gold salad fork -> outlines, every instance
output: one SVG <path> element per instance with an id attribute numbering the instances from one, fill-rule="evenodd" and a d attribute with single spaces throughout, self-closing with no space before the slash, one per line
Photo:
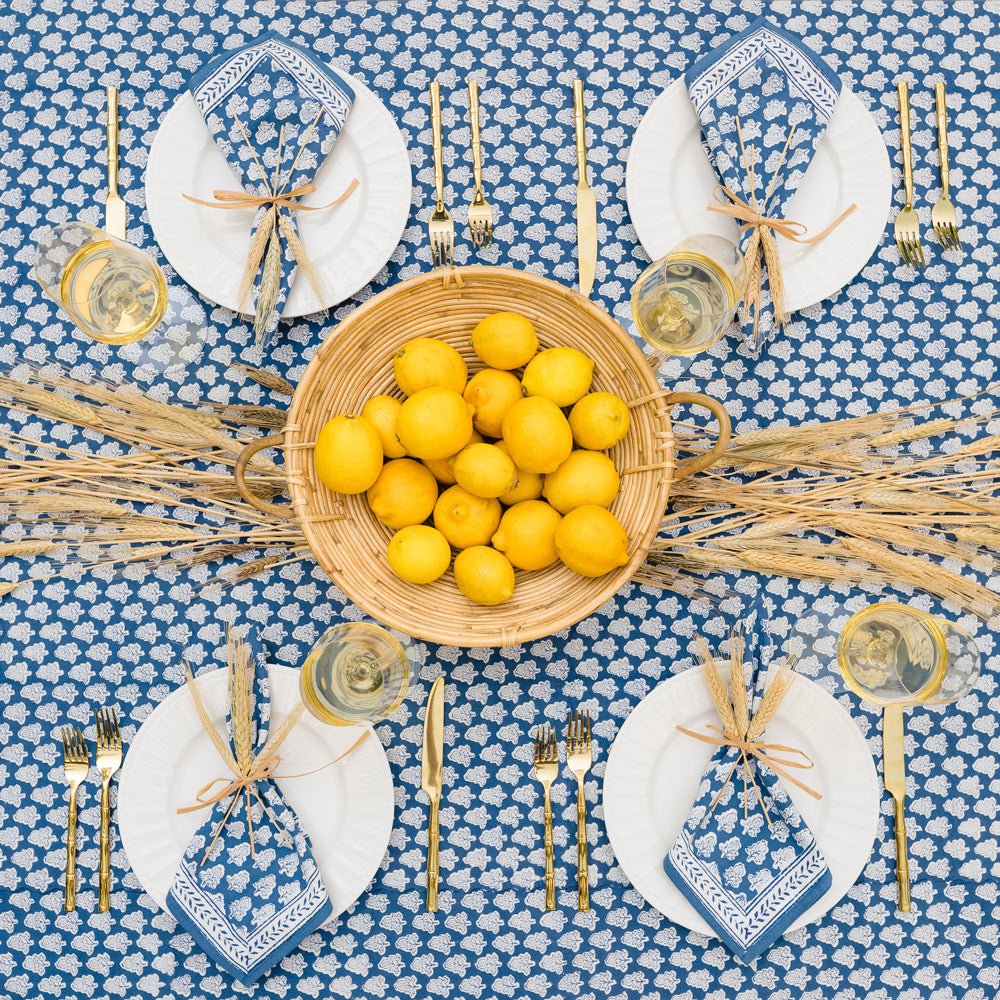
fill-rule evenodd
<path id="1" fill-rule="evenodd" d="M 444 177 L 440 85 L 436 80 L 430 83 L 431 116 L 435 187 L 436 191 L 436 206 L 429 219 L 429 237 L 433 267 L 441 267 L 453 262 L 454 239 L 454 224 L 451 216 L 444 205 Z"/>
<path id="2" fill-rule="evenodd" d="M 935 86 L 936 114 L 940 160 L 940 169 L 942 193 L 940 198 L 932 208 L 932 224 L 941 244 L 945 249 L 960 250 L 961 246 L 958 231 L 955 207 L 950 198 L 950 176 L 948 150 L 945 87 L 944 82 L 938 82 Z"/>
<path id="3" fill-rule="evenodd" d="M 573 710 L 568 725 L 566 742 L 568 766 L 577 779 L 577 790 L 578 908 L 580 912 L 589 911 L 589 872 L 586 804 L 584 779 L 592 764 L 591 720 L 589 711 L 584 712 Z"/>
<path id="4" fill-rule="evenodd" d="M 107 912 L 110 908 L 110 780 L 122 763 L 122 743 L 117 714 L 114 709 L 100 709 L 95 712 L 97 741 L 96 765 L 101 772 L 102 784 L 100 813 L 99 908 L 99 912 Z"/>
<path id="5" fill-rule="evenodd" d="M 67 832 L 67 850 L 65 876 L 65 911 L 72 911 L 76 909 L 76 890 L 77 886 L 76 867 L 77 841 L 77 791 L 79 786 L 87 777 L 89 770 L 89 752 L 82 733 L 77 727 L 63 726 L 62 736 L 65 777 L 69 786 Z"/>
<path id="6" fill-rule="evenodd" d="M 480 118 L 480 110 L 478 92 L 478 82 L 469 79 L 468 84 L 474 183 L 475 187 L 473 198 L 469 208 L 468 219 L 471 239 L 474 247 L 479 248 L 492 243 L 493 229 L 493 209 L 484 197 L 482 183 L 482 167 L 479 122 Z"/>
<path id="7" fill-rule="evenodd" d="M 555 732 L 549 725 L 538 727 L 535 738 L 534 765 L 535 776 L 542 784 L 544 791 L 544 831 L 546 910 L 552 910 L 556 908 L 554 865 L 553 818 L 551 798 L 551 786 L 558 773 L 558 750 Z"/>
<path id="8" fill-rule="evenodd" d="M 903 175 L 905 194 L 905 205 L 896 218 L 894 225 L 895 238 L 904 263 L 915 268 L 924 267 L 924 257 L 920 239 L 918 214 L 913 207 L 913 182 L 910 126 L 909 84 L 901 80 L 897 85 L 900 110 Z"/>

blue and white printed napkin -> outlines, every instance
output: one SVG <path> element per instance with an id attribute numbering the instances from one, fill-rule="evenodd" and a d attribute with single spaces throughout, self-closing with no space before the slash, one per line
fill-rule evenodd
<path id="1" fill-rule="evenodd" d="M 254 797 L 252 811 L 254 849 L 251 853 L 245 801 L 236 802 L 208 856 L 202 860 L 232 801 L 231 795 L 205 811 L 207 816 L 186 850 L 167 899 L 168 909 L 213 961 L 246 985 L 255 982 L 332 915 L 332 905 L 306 835 L 275 782 L 264 779 L 254 785 L 271 816 Z M 256 754 L 265 746 L 269 733 L 270 696 L 267 670 L 261 655 L 254 655 L 255 730 L 253 743 Z M 220 775 L 227 769 L 220 759 Z"/>
<path id="2" fill-rule="evenodd" d="M 189 88 L 215 140 L 243 189 L 262 196 L 274 179 L 281 143 L 280 185 L 291 191 L 313 180 L 345 124 L 356 94 L 345 80 L 309 53 L 272 32 L 262 35 L 247 47 L 225 54 L 201 69 L 190 81 Z M 287 240 L 282 239 L 283 262 L 280 292 L 266 334 L 274 332 L 297 267 Z M 246 129 L 257 156 L 252 155 L 240 124 Z M 262 205 L 254 221 L 254 230 L 267 210 Z M 295 212 L 282 213 L 295 228 Z"/>

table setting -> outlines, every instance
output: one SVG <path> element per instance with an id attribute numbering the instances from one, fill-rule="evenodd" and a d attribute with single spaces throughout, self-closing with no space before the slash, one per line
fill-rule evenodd
<path id="1" fill-rule="evenodd" d="M 0 337 L 0 613 L 5 621 L 0 821 L 4 865 L 4 997 L 385 996 L 989 998 L 1000 993 L 995 872 L 997 543 L 1000 538 L 994 348 L 992 48 L 1000 12 L 975 5 L 712 4 L 407 2 L 348 6 L 287 2 L 260 11 L 187 5 L 119 20 L 66 9 L 9 16 L 4 114 L 7 325 Z"/>

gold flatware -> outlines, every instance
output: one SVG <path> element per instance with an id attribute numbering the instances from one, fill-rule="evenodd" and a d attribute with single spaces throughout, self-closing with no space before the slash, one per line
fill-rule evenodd
<path id="1" fill-rule="evenodd" d="M 107 912 L 110 908 L 110 780 L 122 763 L 122 742 L 116 710 L 100 709 L 95 712 L 97 741 L 96 765 L 101 772 L 102 785 L 100 809 L 99 908 L 99 912 Z"/>
<path id="2" fill-rule="evenodd" d="M 77 841 L 77 791 L 79 786 L 87 777 L 89 770 L 89 752 L 82 733 L 77 727 L 63 726 L 62 733 L 64 772 L 69 788 L 67 831 L 67 852 L 65 874 L 65 911 L 72 911 L 76 909 L 76 890 L 77 886 L 76 867 Z"/>
<path id="3" fill-rule="evenodd" d="M 106 90 L 107 96 L 107 162 L 108 188 L 105 211 L 105 230 L 112 236 L 122 241 L 126 241 L 127 220 L 127 210 L 125 202 L 118 193 L 118 89 L 110 85 Z"/>
<path id="4" fill-rule="evenodd" d="M 583 712 L 575 710 L 571 712 L 567 731 L 566 744 L 567 765 L 577 779 L 577 791 L 578 911 L 583 912 L 589 911 L 589 872 L 585 786 L 585 777 L 592 764 L 591 720 L 589 711 Z"/>
<path id="5" fill-rule="evenodd" d="M 943 82 L 938 82 L 935 86 L 936 118 L 937 123 L 942 193 L 932 210 L 932 224 L 942 246 L 946 249 L 961 250 L 955 207 L 950 198 L 950 179 L 946 109 L 945 86 Z"/>
<path id="6" fill-rule="evenodd" d="M 421 767 L 421 787 L 430 800 L 426 878 L 426 901 L 425 908 L 427 912 L 437 912 L 438 906 L 439 859 L 439 813 L 443 782 L 444 694 L 444 677 L 440 676 L 433 682 L 428 698 L 424 725 L 423 748 Z"/>
<path id="7" fill-rule="evenodd" d="M 901 80 L 897 85 L 900 111 L 902 159 L 905 196 L 905 205 L 896 218 L 894 225 L 896 243 L 905 264 L 914 268 L 924 267 L 924 257 L 920 238 L 918 214 L 913 207 L 913 188 L 912 155 L 910 128 L 909 84 Z"/>
<path id="8" fill-rule="evenodd" d="M 479 248 L 492 243 L 493 229 L 493 209 L 484 197 L 482 183 L 482 169 L 479 120 L 480 114 L 478 91 L 478 82 L 469 79 L 468 84 L 474 183 L 475 187 L 474 195 L 470 205 L 468 219 L 471 238 L 474 247 Z"/>
<path id="9" fill-rule="evenodd" d="M 435 186 L 436 192 L 436 206 L 429 219 L 429 237 L 433 266 L 438 267 L 449 265 L 453 262 L 454 239 L 454 224 L 451 216 L 444 205 L 444 178 L 440 84 L 435 81 L 430 84 L 431 115 Z"/>
<path id="10" fill-rule="evenodd" d="M 544 829 L 546 910 L 555 910 L 556 904 L 554 866 L 553 817 L 551 797 L 551 786 L 558 774 L 558 749 L 555 731 L 547 724 L 536 729 L 534 759 L 533 765 L 535 776 L 543 786 L 544 794 L 544 809 L 543 813 Z"/>
<path id="11" fill-rule="evenodd" d="M 904 805 L 905 795 L 905 761 L 903 705 L 886 705 L 883 710 L 883 760 L 884 786 L 894 799 L 894 828 L 897 857 L 896 867 L 899 911 L 909 912 L 911 908 L 907 842 Z"/>
<path id="12" fill-rule="evenodd" d="M 593 286 L 596 271 L 597 247 L 596 197 L 587 180 L 587 159 L 584 81 L 577 78 L 573 83 L 578 182 L 577 187 L 577 221 L 579 286 L 581 294 L 589 296 Z"/>

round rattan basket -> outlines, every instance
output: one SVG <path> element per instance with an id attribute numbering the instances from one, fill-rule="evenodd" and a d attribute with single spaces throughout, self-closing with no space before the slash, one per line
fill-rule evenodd
<path id="1" fill-rule="evenodd" d="M 294 513 L 319 564 L 347 597 L 378 621 L 422 640 L 465 647 L 512 645 L 553 634 L 590 614 L 625 585 L 645 558 L 664 514 L 672 480 L 713 462 L 728 441 L 728 421 L 719 403 L 697 394 L 662 392 L 653 371 L 627 333 L 598 307 L 578 293 L 549 280 L 507 267 L 463 267 L 409 279 L 375 296 L 338 325 L 316 352 L 296 389 L 283 434 L 257 441 L 243 454 L 237 480 L 246 499 L 271 513 Z M 368 398 L 379 393 L 401 396 L 393 377 L 393 356 L 407 341 L 419 336 L 439 337 L 459 349 L 472 373 L 483 366 L 470 347 L 470 333 L 482 317 L 499 310 L 514 310 L 532 319 L 542 348 L 568 344 L 595 360 L 594 389 L 614 392 L 630 403 L 632 420 L 628 435 L 609 453 L 622 474 L 620 492 L 611 509 L 628 531 L 630 562 L 613 573 L 594 579 L 582 577 L 558 563 L 540 572 L 518 572 L 514 598 L 499 607 L 483 607 L 470 602 L 458 591 L 451 571 L 430 586 L 406 584 L 390 570 L 385 552 L 392 533 L 372 514 L 365 495 L 343 496 L 328 490 L 315 475 L 312 445 L 324 424 L 336 414 L 360 412 Z M 680 401 L 709 407 L 720 421 L 721 438 L 713 451 L 676 469 L 669 411 Z M 272 444 L 283 445 L 291 508 L 267 504 L 246 490 L 241 470 L 255 451 Z"/>

